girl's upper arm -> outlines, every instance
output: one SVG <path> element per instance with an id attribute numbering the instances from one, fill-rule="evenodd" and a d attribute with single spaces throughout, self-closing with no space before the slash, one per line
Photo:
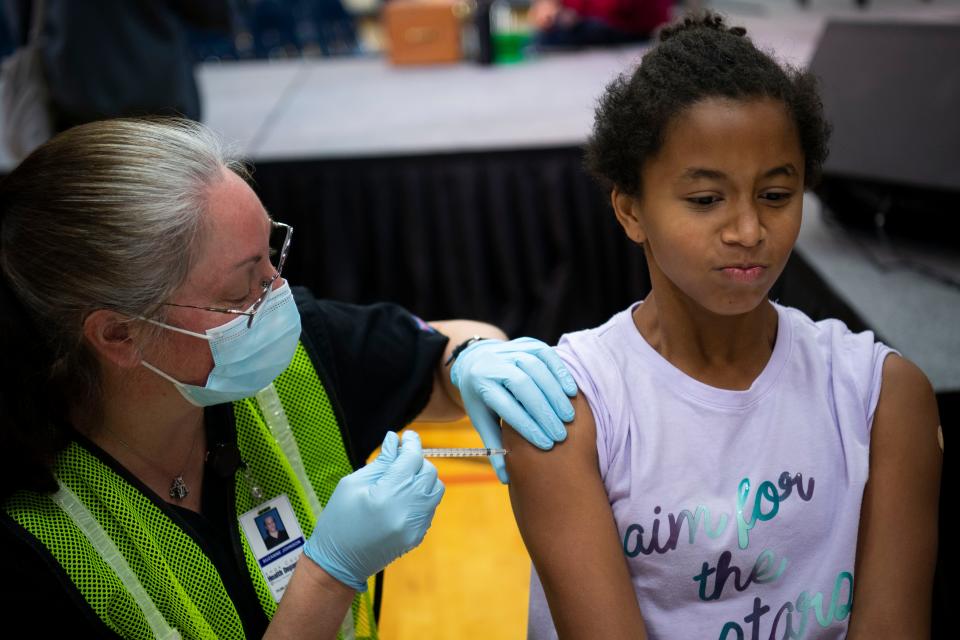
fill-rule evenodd
<path id="1" fill-rule="evenodd" d="M 865 487 L 861 512 L 855 572 L 854 600 L 848 638 L 894 637 L 901 638 L 929 638 L 933 578 L 937 552 L 938 502 L 942 456 L 938 441 L 939 418 L 934 393 L 924 374 L 912 363 L 896 355 L 889 355 L 883 365 L 881 390 L 872 428 L 868 482 Z"/>
<path id="2" fill-rule="evenodd" d="M 568 427 L 568 438 L 548 451 L 538 450 L 509 428 L 504 428 L 504 444 L 510 453 L 505 457 L 511 481 L 509 489 L 515 517 L 544 589 L 556 628 L 561 638 L 594 638 L 638 640 L 646 635 L 612 513 L 599 470 L 593 413 L 580 393 L 573 401 L 576 417 Z"/>

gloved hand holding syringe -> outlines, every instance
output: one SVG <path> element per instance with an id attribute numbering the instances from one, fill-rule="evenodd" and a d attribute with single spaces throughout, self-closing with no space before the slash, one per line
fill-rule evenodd
<path id="1" fill-rule="evenodd" d="M 422 449 L 419 435 L 411 430 L 403 434 L 402 444 L 397 433 L 387 432 L 378 457 L 361 469 L 341 479 L 321 513 L 313 533 L 305 545 L 305 555 L 339 581 L 358 591 L 365 591 L 369 577 L 420 543 L 429 527 L 444 490 L 436 469 L 425 457 L 461 457 L 498 455 L 508 453 L 504 448 L 448 448 Z"/>

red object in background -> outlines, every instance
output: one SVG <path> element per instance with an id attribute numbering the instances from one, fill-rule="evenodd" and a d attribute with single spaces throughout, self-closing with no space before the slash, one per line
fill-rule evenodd
<path id="1" fill-rule="evenodd" d="M 604 22 L 609 26 L 629 33 L 644 34 L 649 34 L 658 26 L 669 21 L 672 0 L 562 0 L 562 5 L 574 11 L 582 18 L 593 18 Z"/>

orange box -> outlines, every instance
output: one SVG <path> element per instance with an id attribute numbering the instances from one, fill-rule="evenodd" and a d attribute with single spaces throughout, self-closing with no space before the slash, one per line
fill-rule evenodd
<path id="1" fill-rule="evenodd" d="M 457 62 L 462 59 L 461 34 L 461 21 L 465 10 L 462 0 L 393 0 L 386 3 L 383 12 L 384 29 L 386 33 L 389 59 L 393 64 L 428 64 Z"/>

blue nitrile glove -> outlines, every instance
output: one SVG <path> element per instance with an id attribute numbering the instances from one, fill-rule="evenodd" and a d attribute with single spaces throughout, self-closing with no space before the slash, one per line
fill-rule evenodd
<path id="1" fill-rule="evenodd" d="M 552 348 L 540 341 L 528 337 L 505 341 L 489 339 L 476 342 L 459 354 L 451 368 L 451 381 L 459 388 L 467 413 L 487 448 L 502 447 L 501 430 L 497 416 L 509 423 L 520 435 L 541 449 L 551 449 L 554 443 L 566 439 L 564 422 L 573 420 L 574 411 L 569 399 L 577 394 L 576 383 Z M 491 462 L 502 484 L 509 482 L 502 454 L 491 458 Z"/>
<path id="2" fill-rule="evenodd" d="M 367 579 L 397 558 L 418 545 L 422 541 L 444 492 L 444 485 L 439 481 L 436 468 L 423 457 L 420 436 L 414 432 L 406 432 L 398 454 L 399 437 L 390 431 L 383 441 L 381 452 L 375 460 L 361 469 L 341 479 L 317 522 L 315 529 L 306 544 L 304 553 L 333 577 L 360 592 L 367 590 Z"/>

